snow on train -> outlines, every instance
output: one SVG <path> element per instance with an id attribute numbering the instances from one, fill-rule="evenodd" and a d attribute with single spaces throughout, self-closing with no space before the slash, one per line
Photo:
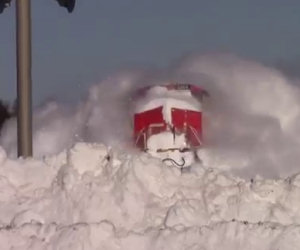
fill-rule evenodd
<path id="1" fill-rule="evenodd" d="M 196 152 L 203 144 L 202 115 L 202 105 L 203 97 L 209 94 L 199 86 L 187 84 L 170 83 L 172 84 L 149 86 L 141 89 L 137 92 L 135 104 L 134 123 L 134 138 L 136 146 L 155 157 L 161 158 L 167 165 L 174 165 L 181 168 L 189 166 L 197 160 Z"/>

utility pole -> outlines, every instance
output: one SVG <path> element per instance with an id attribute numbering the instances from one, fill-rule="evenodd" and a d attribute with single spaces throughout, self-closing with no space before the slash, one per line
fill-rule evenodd
<path id="1" fill-rule="evenodd" d="M 16 0 L 16 35 L 17 43 L 16 41 L 17 49 L 17 122 L 18 144 L 18 156 L 27 157 L 32 157 L 32 94 L 31 63 L 31 21 L 30 4 L 30 0 Z"/>
<path id="2" fill-rule="evenodd" d="M 17 63 L 17 125 L 18 147 L 18 157 L 32 157 L 32 89 L 31 66 L 31 21 L 30 0 L 16 0 L 16 31 Z M 56 0 L 60 6 L 67 8 L 68 12 L 72 12 L 75 6 L 75 0 Z M 12 0 L 0 0 L 0 15 L 5 8 L 10 6 Z"/>

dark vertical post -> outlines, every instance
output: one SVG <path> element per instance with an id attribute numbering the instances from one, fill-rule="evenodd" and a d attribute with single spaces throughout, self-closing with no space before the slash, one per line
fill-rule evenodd
<path id="1" fill-rule="evenodd" d="M 30 4 L 30 0 L 16 0 L 16 26 L 17 31 L 16 35 L 17 41 L 17 95 L 18 115 L 17 119 L 18 127 L 18 156 L 27 157 L 32 156 L 32 116 L 31 85 L 31 21 Z"/>

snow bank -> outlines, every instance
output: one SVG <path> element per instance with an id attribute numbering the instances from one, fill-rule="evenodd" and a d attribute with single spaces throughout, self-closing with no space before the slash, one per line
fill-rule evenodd
<path id="1" fill-rule="evenodd" d="M 74 147 L 59 154 L 40 161 L 34 160 L 9 160 L 1 150 L 0 180 L 1 190 L 0 222 L 1 226 L 0 235 L 1 249 L 22 249 L 39 250 L 62 249 L 66 250 L 83 249 L 152 249 L 222 249 L 227 250 L 242 249 L 279 249 L 290 250 L 298 249 L 300 241 L 300 174 L 286 179 L 272 180 L 255 179 L 249 182 L 214 169 L 205 169 L 199 165 L 194 165 L 189 171 L 181 172 L 178 168 L 165 166 L 160 161 L 145 154 L 127 154 L 114 151 L 100 144 L 77 143 Z"/>

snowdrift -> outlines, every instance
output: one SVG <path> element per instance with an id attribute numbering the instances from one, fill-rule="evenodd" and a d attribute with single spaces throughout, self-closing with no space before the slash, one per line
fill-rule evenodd
<path id="1" fill-rule="evenodd" d="M 108 148 L 101 144 L 79 143 L 57 155 L 40 160 L 10 160 L 2 149 L 0 156 L 0 177 L 1 192 L 0 221 L 1 225 L 0 236 L 1 249 L 23 249 L 38 250 L 62 249 L 66 250 L 87 249 L 135 249 L 201 249 L 205 250 L 222 249 L 235 250 L 242 249 L 268 249 L 297 250 L 300 243 L 300 175 L 295 175 L 285 179 L 272 180 L 254 179 L 249 181 L 199 165 L 193 165 L 189 171 L 181 172 L 178 168 L 166 166 L 158 160 L 146 154 L 121 153 Z"/>

